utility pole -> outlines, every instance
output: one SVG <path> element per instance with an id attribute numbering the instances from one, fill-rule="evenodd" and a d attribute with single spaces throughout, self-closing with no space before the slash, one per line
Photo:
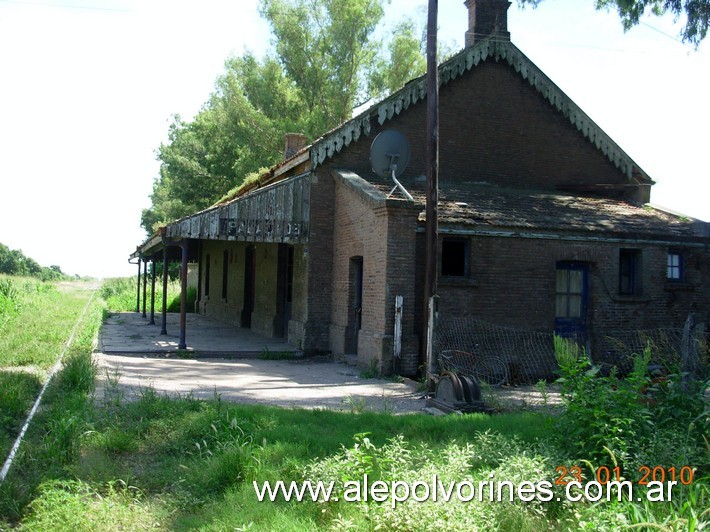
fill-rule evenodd
<path id="1" fill-rule="evenodd" d="M 438 182 L 439 160 L 439 119 L 437 35 L 438 0 L 429 0 L 428 9 L 427 38 L 427 135 L 426 168 L 427 185 L 426 196 L 426 250 L 425 273 L 425 293 L 424 302 L 426 319 L 425 362 L 427 382 L 431 383 L 431 376 L 433 365 L 434 321 L 437 286 L 438 216 Z"/>

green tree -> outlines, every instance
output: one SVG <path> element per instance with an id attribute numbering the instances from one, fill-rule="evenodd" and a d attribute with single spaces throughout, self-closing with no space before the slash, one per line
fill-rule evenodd
<path id="1" fill-rule="evenodd" d="M 710 19 L 710 0 L 595 0 L 595 9 L 614 9 L 619 13 L 625 31 L 638 24 L 642 16 L 648 12 L 658 16 L 670 13 L 677 19 L 685 16 L 685 23 L 681 31 L 682 40 L 697 47 L 706 36 Z M 522 6 L 528 4 L 535 7 L 544 0 L 519 0 Z"/>
<path id="2" fill-rule="evenodd" d="M 168 142 L 158 147 L 157 157 L 161 163 L 160 174 L 154 183 L 150 207 L 142 212 L 142 225 L 150 234 L 163 224 L 207 207 L 242 182 L 245 176 L 281 160 L 285 132 L 300 132 L 312 140 L 350 118 L 354 108 L 363 102 L 383 96 L 424 71 L 424 58 L 414 22 L 407 21 L 396 27 L 395 37 L 386 44 L 372 35 L 384 15 L 383 0 L 260 0 L 260 11 L 271 27 L 273 35 L 273 54 L 260 59 L 249 53 L 226 60 L 224 73 L 217 79 L 215 90 L 192 121 L 185 121 L 175 115 L 169 131 Z"/>
<path id="3" fill-rule="evenodd" d="M 350 118 L 352 110 L 359 101 L 367 100 L 367 73 L 373 69 L 379 43 L 370 37 L 384 14 L 382 0 L 261 0 L 260 12 L 269 23 L 275 37 L 274 46 L 276 53 L 286 72 L 300 90 L 311 112 L 313 127 L 320 131 L 325 131 Z"/>
<path id="4" fill-rule="evenodd" d="M 370 76 L 369 83 L 370 94 L 376 97 L 396 91 L 413 78 L 425 73 L 426 69 L 425 44 L 423 37 L 423 28 L 410 18 L 406 18 L 395 26 L 392 39 L 387 46 L 387 53 L 379 55 L 374 69 Z"/>
<path id="5" fill-rule="evenodd" d="M 0 242 L 0 273 L 8 275 L 21 276 L 30 276 L 39 278 L 42 280 L 59 280 L 67 277 L 62 272 L 60 267 L 55 265 L 48 267 L 43 267 L 33 259 L 24 255 L 21 250 L 13 250 Z"/>
<path id="6" fill-rule="evenodd" d="M 160 145 L 157 158 L 161 161 L 160 178 L 154 182 L 151 208 L 143 211 L 141 224 L 150 233 L 163 223 L 205 208 L 241 182 L 244 176 L 264 166 L 275 164 L 281 155 L 284 132 L 300 131 L 315 134 L 308 126 L 308 112 L 298 90 L 275 59 L 268 57 L 260 61 L 249 53 L 241 57 L 228 59 L 225 64 L 225 73 L 218 78 L 215 91 L 192 122 L 186 122 L 175 116 L 169 130 L 169 143 Z"/>

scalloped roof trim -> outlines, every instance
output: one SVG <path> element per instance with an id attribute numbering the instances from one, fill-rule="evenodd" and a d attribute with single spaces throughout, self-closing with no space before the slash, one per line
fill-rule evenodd
<path id="1" fill-rule="evenodd" d="M 489 60 L 505 61 L 533 87 L 603 154 L 631 181 L 640 176 L 641 182 L 649 183 L 653 182 L 625 152 L 580 108 L 526 56 L 511 42 L 488 39 L 474 46 L 466 48 L 450 59 L 439 65 L 439 85 L 443 86 L 469 71 L 482 62 Z M 410 106 L 427 98 L 426 75 L 409 82 L 401 89 L 356 117 L 318 139 L 310 147 L 312 169 L 322 164 L 362 135 L 369 135 L 373 118 L 380 126 L 392 119 Z"/>

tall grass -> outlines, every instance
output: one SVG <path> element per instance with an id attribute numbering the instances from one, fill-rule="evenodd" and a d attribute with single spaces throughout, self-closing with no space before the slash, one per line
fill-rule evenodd
<path id="1" fill-rule="evenodd" d="M 101 290 L 101 296 L 105 299 L 109 312 L 130 312 L 136 310 L 137 295 L 136 278 L 112 278 L 104 280 Z M 171 280 L 168 284 L 167 299 L 167 312 L 180 312 L 180 282 Z M 162 312 L 162 301 L 163 295 L 162 282 L 157 282 L 155 296 L 155 312 Z M 193 312 L 196 298 L 196 288 L 189 286 L 187 294 L 187 312 Z M 147 288 L 146 310 L 150 310 L 151 287 L 149 282 Z M 143 287 L 141 282 L 140 303 L 140 309 L 143 309 Z"/>
<path id="2" fill-rule="evenodd" d="M 93 410 L 90 393 L 93 389 L 96 369 L 92 356 L 93 345 L 101 320 L 103 309 L 100 299 L 95 298 L 86 312 L 64 357 L 62 367 L 48 386 L 41 406 L 31 424 L 6 480 L 0 484 L 0 529 L 4 529 L 7 522 L 18 518 L 26 505 L 36 496 L 36 491 L 44 479 L 63 475 L 69 466 L 77 460 L 82 440 Z M 6 445 L 1 449 L 3 462 L 19 426 L 23 422 L 27 410 L 34 400 L 41 385 L 40 379 L 25 372 L 15 371 L 0 373 L 0 380 L 6 380 L 0 388 L 0 404 L 2 411 L 12 413 L 2 418 Z M 86 292 L 85 287 L 78 285 L 67 287 L 65 294 L 71 296 L 74 291 Z M 69 336 L 74 324 L 64 330 L 64 343 Z M 62 308 L 54 308 L 58 315 L 63 316 Z M 47 327 L 58 327 L 57 323 L 47 323 Z M 8 395 L 7 389 L 20 390 Z M 56 351 L 55 361 L 61 352 Z M 62 306 L 60 301 L 56 306 Z"/>
<path id="3" fill-rule="evenodd" d="M 75 283 L 59 290 L 55 284 L 42 282 L 32 279 L 14 278 L 11 282 L 14 287 L 16 311 L 4 320 L 0 320 L 0 367 L 9 366 L 34 366 L 45 370 L 52 366 L 91 295 L 93 288 L 85 283 Z"/>

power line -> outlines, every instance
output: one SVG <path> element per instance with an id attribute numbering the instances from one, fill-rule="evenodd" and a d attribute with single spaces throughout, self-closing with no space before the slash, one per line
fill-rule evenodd
<path id="1" fill-rule="evenodd" d="M 677 42 L 685 46 L 692 48 L 692 46 L 684 42 L 676 37 L 672 36 L 653 26 L 645 22 L 641 21 L 639 23 L 659 33 L 664 36 Z"/>
<path id="2" fill-rule="evenodd" d="M 0 3 L 15 4 L 23 6 L 49 7 L 54 8 L 80 10 L 110 12 L 128 12 L 131 10 L 125 8 L 121 9 L 114 8 L 83 5 L 74 5 L 57 3 L 43 2 L 29 2 L 25 0 L 0 0 Z"/>

